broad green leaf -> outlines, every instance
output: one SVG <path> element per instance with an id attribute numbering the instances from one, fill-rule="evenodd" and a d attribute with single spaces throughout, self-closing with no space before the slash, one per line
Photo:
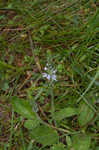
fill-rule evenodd
<path id="1" fill-rule="evenodd" d="M 65 145 L 63 143 L 59 143 L 54 145 L 49 149 L 52 150 L 66 150 Z"/>
<path id="2" fill-rule="evenodd" d="M 15 96 L 13 97 L 12 98 L 12 106 L 15 112 L 19 113 L 21 115 L 26 118 L 31 119 L 35 119 L 36 117 L 35 113 L 32 111 L 32 108 L 28 101 L 21 98 L 19 98 Z"/>
<path id="3" fill-rule="evenodd" d="M 86 103 L 82 102 L 81 102 L 79 107 L 79 111 L 78 120 L 80 126 L 82 126 L 86 124 L 90 121 L 91 121 L 91 120 L 94 116 L 94 112 L 93 111 Z"/>
<path id="4" fill-rule="evenodd" d="M 29 129 L 32 129 L 36 127 L 38 124 L 39 126 L 40 121 L 36 118 L 32 120 L 26 120 L 24 124 L 24 128 L 25 127 Z"/>
<path id="5" fill-rule="evenodd" d="M 91 142 L 91 137 L 86 135 L 75 135 L 72 137 L 73 143 L 73 149 L 76 150 L 89 150 L 89 149 Z"/>
<path id="6" fill-rule="evenodd" d="M 45 146 L 55 144 L 57 141 L 58 143 L 59 138 L 58 133 L 53 129 L 44 125 L 40 125 L 42 126 L 38 126 L 34 129 L 33 129 L 31 133 L 31 137 L 35 140 L 37 141 L 35 142 L 38 142 L 44 145 Z"/>
<path id="7" fill-rule="evenodd" d="M 55 119 L 59 121 L 65 118 L 70 117 L 77 114 L 77 109 L 70 107 L 62 109 L 59 111 L 55 112 Z"/>

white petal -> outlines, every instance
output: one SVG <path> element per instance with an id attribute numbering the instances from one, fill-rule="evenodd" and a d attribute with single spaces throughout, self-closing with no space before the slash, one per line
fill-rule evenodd
<path id="1" fill-rule="evenodd" d="M 52 77 L 52 80 L 58 81 L 56 79 L 56 75 L 52 75 L 51 79 Z"/>
<path id="2" fill-rule="evenodd" d="M 43 77 L 47 77 L 47 74 L 46 73 L 42 73 Z"/>
<path id="3" fill-rule="evenodd" d="M 50 80 L 51 78 L 51 76 L 49 75 L 47 75 L 47 79 Z"/>
<path id="4" fill-rule="evenodd" d="M 46 68 L 45 66 L 44 70 L 48 70 L 47 66 Z"/>

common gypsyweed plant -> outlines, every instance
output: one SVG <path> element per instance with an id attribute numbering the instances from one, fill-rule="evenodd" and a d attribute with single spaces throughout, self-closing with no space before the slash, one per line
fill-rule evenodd
<path id="1" fill-rule="evenodd" d="M 4 128 L 1 122 L 0 127 L 0 142 L 3 138 L 8 142 L 6 147 L 4 143 L 4 149 L 8 149 L 33 150 L 75 150 L 95 150 L 99 149 L 99 141 L 98 143 L 99 136 L 98 131 L 99 125 L 98 104 L 95 96 L 99 99 L 98 81 L 99 71 L 96 71 L 99 61 L 99 55 L 98 32 L 99 10 L 95 3 L 97 1 L 91 0 L 86 1 L 72 0 L 54 0 L 50 1 L 46 0 L 20 0 L 3 2 L 7 4 L 0 5 L 5 8 L 0 8 L 0 13 L 3 13 L 0 17 L 1 28 L 0 33 L 0 54 L 1 58 L 0 63 L 0 88 L 0 94 L 8 98 L 7 104 L 4 100 L 3 105 L 8 105 L 9 111 L 7 111 L 8 124 L 8 130 L 1 134 Z M 33 52 L 31 52 L 29 39 L 27 34 L 30 33 L 33 44 L 33 49 L 38 58 L 41 71 L 39 73 L 33 57 Z M 1 106 L 0 111 L 0 121 L 5 111 Z M 0 95 L 0 107 L 3 98 Z M 12 102 L 12 112 L 9 103 Z M 14 55 L 12 61 L 10 56 L 10 55 Z M 4 133 L 9 137 L 5 139 Z M 10 133 L 10 139 L 9 136 L 9 131 Z M 45 51 L 51 49 L 47 52 Z M 5 118 L 4 123 L 5 125 Z"/>

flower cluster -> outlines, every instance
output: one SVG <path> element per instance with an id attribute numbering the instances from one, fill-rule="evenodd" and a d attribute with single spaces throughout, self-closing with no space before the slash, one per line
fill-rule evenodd
<path id="1" fill-rule="evenodd" d="M 45 68 L 43 69 L 47 72 L 42 73 L 42 76 L 48 79 L 48 80 L 57 81 L 56 78 L 56 74 L 57 70 L 54 70 L 52 66 L 51 65 L 47 63 Z"/>

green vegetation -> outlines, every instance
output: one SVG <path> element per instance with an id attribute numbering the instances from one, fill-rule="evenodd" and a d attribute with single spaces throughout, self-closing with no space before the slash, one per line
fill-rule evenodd
<path id="1" fill-rule="evenodd" d="M 16 0 L 0 1 L 0 150 L 99 150 L 99 7 L 99 2 L 94 0 Z"/>

